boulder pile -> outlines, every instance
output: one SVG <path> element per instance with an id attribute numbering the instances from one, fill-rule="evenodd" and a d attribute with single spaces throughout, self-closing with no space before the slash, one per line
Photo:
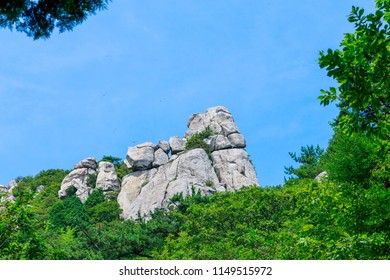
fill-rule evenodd
<path id="1" fill-rule="evenodd" d="M 119 189 L 120 185 L 113 164 L 109 162 L 100 162 L 99 165 L 94 157 L 90 157 L 81 161 L 74 166 L 74 170 L 69 173 L 63 180 L 58 194 L 60 198 L 64 198 L 70 195 L 69 191 L 73 186 L 76 190 L 76 194 L 82 202 L 85 202 L 90 194 L 92 193 L 95 188 L 101 188 L 106 193 Z"/>

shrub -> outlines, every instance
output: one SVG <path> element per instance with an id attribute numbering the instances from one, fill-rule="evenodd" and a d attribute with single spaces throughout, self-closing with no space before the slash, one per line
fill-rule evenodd
<path id="1" fill-rule="evenodd" d="M 200 148 L 206 151 L 206 152 L 209 156 L 211 153 L 211 152 L 208 146 L 203 140 L 213 135 L 214 134 L 210 127 L 207 127 L 206 129 L 194 135 L 186 142 L 186 147 L 185 145 L 186 150 L 197 149 L 195 148 Z"/>
<path id="2" fill-rule="evenodd" d="M 285 174 L 292 175 L 288 179 L 298 178 L 299 179 L 304 179 L 306 178 L 313 179 L 320 173 L 324 170 L 320 163 L 322 157 L 325 151 L 318 146 L 315 147 L 312 145 L 304 147 L 301 147 L 301 151 L 300 156 L 296 156 L 298 154 L 289 152 L 289 154 L 294 161 L 301 164 L 303 164 L 297 168 L 292 167 L 294 166 L 285 167 Z"/>

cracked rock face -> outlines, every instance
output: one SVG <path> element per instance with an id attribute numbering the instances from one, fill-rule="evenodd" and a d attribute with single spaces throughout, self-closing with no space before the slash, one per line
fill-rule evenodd
<path id="1" fill-rule="evenodd" d="M 252 164 L 246 151 L 242 149 L 229 149 L 227 150 L 222 150 L 213 152 L 211 156 L 212 158 L 214 169 L 219 178 L 220 182 L 228 191 L 239 190 L 243 186 L 258 185 L 258 182 L 255 170 Z"/>
<path id="2" fill-rule="evenodd" d="M 126 219 L 137 219 L 139 214 L 142 217 L 148 217 L 152 211 L 156 209 L 168 206 L 170 198 L 177 193 L 181 193 L 185 196 L 192 194 L 192 187 L 196 191 L 200 190 L 202 194 L 209 195 L 215 192 L 225 190 L 220 187 L 218 178 L 204 149 L 195 149 L 181 154 L 175 159 L 168 162 L 160 167 L 149 170 L 135 172 L 127 176 L 123 182 L 121 191 L 118 197 L 118 201 L 123 211 L 122 217 Z"/>

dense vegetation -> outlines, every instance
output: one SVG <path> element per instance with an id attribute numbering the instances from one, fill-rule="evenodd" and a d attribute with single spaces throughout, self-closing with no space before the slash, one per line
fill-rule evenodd
<path id="1" fill-rule="evenodd" d="M 264 187 L 250 186 L 236 192 L 219 193 L 206 197 L 194 192 L 191 196 L 184 198 L 179 194 L 172 197 L 172 208 L 157 210 L 150 220 L 124 221 L 119 218 L 120 211 L 115 195 L 106 198 L 101 190 L 95 189 L 84 204 L 73 194 L 61 201 L 57 195 L 62 180 L 68 172 L 64 170 L 46 170 L 33 177 L 17 178 L 18 186 L 14 191 L 15 203 L 5 202 L 0 205 L 0 259 L 390 259 L 390 207 L 389 102 L 389 66 L 390 49 L 389 28 L 390 0 L 377 0 L 377 13 L 365 15 L 363 10 L 354 7 L 349 20 L 355 24 L 356 34 L 346 34 L 341 45 L 342 49 L 321 53 L 320 66 L 327 69 L 329 75 L 339 81 L 340 87 L 324 91 L 320 98 L 322 105 L 337 100 L 341 112 L 333 125 L 334 135 L 325 150 L 313 145 L 302 147 L 299 154 L 289 153 L 297 165 L 284 168 L 288 178 L 283 186 Z M 187 149 L 204 146 L 203 139 L 211 135 L 211 131 L 207 130 L 196 135 L 187 142 Z M 113 162 L 120 178 L 129 172 L 120 159 L 108 156 L 103 159 Z M 322 171 L 328 172 L 318 181 L 313 179 Z M 41 185 L 46 186 L 42 192 L 36 192 Z"/>
<path id="2" fill-rule="evenodd" d="M 257 186 L 252 186 L 237 192 L 219 193 L 209 197 L 201 196 L 198 192 L 187 198 L 176 195 L 172 200 L 178 207 L 155 212 L 151 220 L 137 222 L 120 220 L 118 204 L 115 200 L 106 200 L 101 190 L 95 190 L 84 204 L 74 195 L 60 201 L 56 195 L 61 180 L 52 181 L 41 173 L 27 183 L 33 188 L 33 182 L 44 179 L 55 188 L 48 187 L 34 197 L 34 193 L 20 192 L 15 203 L 6 203 L 2 208 L 0 214 L 0 255 L 2 259 L 390 259 L 390 191 L 382 186 L 382 182 L 359 185 L 352 180 L 341 183 L 329 180 L 320 183 L 312 179 L 291 179 L 283 186 L 261 188 Z M 52 175 L 62 173 L 61 171 L 47 171 Z M 365 171 L 364 165 L 358 173 Z"/>

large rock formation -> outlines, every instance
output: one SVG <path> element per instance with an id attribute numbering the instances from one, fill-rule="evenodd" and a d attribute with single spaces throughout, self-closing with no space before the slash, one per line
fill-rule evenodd
<path id="1" fill-rule="evenodd" d="M 219 106 L 209 109 L 204 113 L 193 114 L 188 121 L 188 129 L 182 138 L 176 136 L 170 137 L 168 141 L 162 139 L 156 144 L 148 142 L 129 148 L 124 163 L 133 172 L 123 178 L 120 187 L 113 163 L 100 162 L 98 167 L 95 158 L 88 158 L 75 165 L 75 169 L 63 180 L 59 193 L 59 197 L 63 198 L 67 196 L 67 190 L 73 185 L 77 190 L 76 194 L 84 203 L 94 188 L 102 188 L 105 193 L 120 189 L 117 201 L 123 211 L 122 218 L 129 219 L 148 218 L 154 210 L 168 206 L 172 197 L 179 192 L 184 196 L 191 195 L 193 191 L 200 192 L 204 195 L 211 195 L 216 192 L 225 191 L 235 191 L 245 186 L 259 185 L 254 168 L 245 149 L 246 145 L 245 138 L 240 132 L 230 112 L 224 107 Z M 196 148 L 189 145 L 195 139 L 200 142 Z M 96 176 L 96 184 L 91 185 L 92 177 Z M 207 138 L 199 140 L 200 136 L 207 135 Z M 202 133 L 207 129 L 208 133 Z"/>
<path id="2" fill-rule="evenodd" d="M 150 216 L 155 209 L 167 207 L 174 194 L 181 193 L 185 196 L 192 194 L 192 190 L 199 191 L 206 196 L 218 191 L 231 191 L 238 190 L 244 186 L 258 184 L 256 173 L 247 153 L 244 149 L 246 145 L 246 141 L 236 125 L 230 112 L 225 107 L 219 106 L 209 109 L 204 113 L 193 114 L 187 123 L 188 129 L 183 138 L 176 136 L 170 137 L 169 142 L 162 140 L 156 145 L 148 143 L 129 148 L 125 163 L 129 168 L 133 168 L 134 172 L 123 178 L 121 190 L 118 197 L 118 203 L 123 211 L 122 217 L 126 219 L 136 219 Z M 202 149 L 186 150 L 186 142 L 194 136 L 208 128 L 212 130 L 212 135 L 204 140 L 208 147 L 209 155 Z"/>

